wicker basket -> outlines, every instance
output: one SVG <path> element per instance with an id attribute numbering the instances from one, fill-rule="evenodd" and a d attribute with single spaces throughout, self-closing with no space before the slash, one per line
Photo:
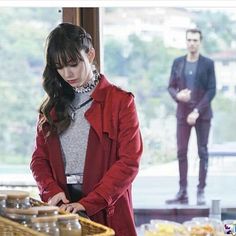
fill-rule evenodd
<path id="1" fill-rule="evenodd" d="M 80 216 L 79 220 L 81 224 L 82 228 L 82 235 L 85 236 L 114 236 L 115 234 L 113 230 L 112 229 L 105 226 L 97 223 L 85 218 L 81 217 Z"/>
<path id="2" fill-rule="evenodd" d="M 13 221 L 6 218 L 0 216 L 0 236 L 45 236 L 45 234 L 40 233 L 33 230 Z M 82 217 L 78 217 L 82 227 L 82 235 L 85 236 L 113 236 L 115 235 L 113 230 L 107 227 Z"/>
<path id="3" fill-rule="evenodd" d="M 33 230 L 17 223 L 8 219 L 4 218 L 0 216 L 0 236 L 45 236 L 45 234 L 40 233 Z"/>
<path id="4" fill-rule="evenodd" d="M 40 233 L 33 230 L 13 221 L 6 218 L 0 216 L 0 236 L 45 236 L 45 234 Z M 82 235 L 85 236 L 114 236 L 115 234 L 113 230 L 112 229 L 105 226 L 92 221 L 83 217 L 79 217 L 79 221 L 82 227 Z M 32 206 L 34 206 L 47 205 L 47 204 L 32 198 L 30 198 L 31 207 Z M 61 214 L 65 214 L 65 212 L 58 212 Z"/>

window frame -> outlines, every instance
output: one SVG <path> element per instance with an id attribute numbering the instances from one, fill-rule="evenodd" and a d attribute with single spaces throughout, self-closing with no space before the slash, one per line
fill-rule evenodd
<path id="1" fill-rule="evenodd" d="M 101 42 L 100 25 L 100 8 L 96 7 L 98 8 L 62 8 L 62 21 L 64 22 L 68 22 L 73 24 L 78 25 L 86 29 L 87 32 L 92 36 L 93 40 L 93 45 L 96 52 L 95 60 L 98 71 L 100 71 L 101 67 L 101 53 L 100 46 Z"/>

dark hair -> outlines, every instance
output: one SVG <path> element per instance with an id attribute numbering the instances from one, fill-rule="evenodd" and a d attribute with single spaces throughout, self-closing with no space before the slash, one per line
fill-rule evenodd
<path id="1" fill-rule="evenodd" d="M 192 29 L 187 29 L 186 32 L 186 37 L 187 39 L 187 34 L 190 33 L 199 33 L 200 37 L 200 40 L 204 39 L 203 38 L 201 30 L 200 30 L 196 28 Z"/>
<path id="2" fill-rule="evenodd" d="M 42 128 L 43 124 L 47 122 L 49 124 L 50 128 L 47 134 L 47 136 L 53 131 L 60 133 L 62 132 L 70 125 L 71 119 L 68 113 L 67 108 L 74 98 L 74 91 L 72 87 L 61 77 L 57 71 L 57 66 L 61 67 L 66 66 L 72 61 L 77 63 L 84 60 L 81 54 L 81 50 L 84 50 L 87 54 L 92 46 L 92 38 L 82 27 L 78 26 L 68 23 L 61 23 L 54 29 L 51 32 L 47 38 L 46 43 L 46 65 L 43 74 L 43 87 L 47 95 L 46 99 L 42 103 L 39 109 L 39 111 L 42 115 L 39 123 L 39 127 Z M 52 109 L 55 109 L 56 119 L 57 120 L 53 120 L 51 114 Z"/>

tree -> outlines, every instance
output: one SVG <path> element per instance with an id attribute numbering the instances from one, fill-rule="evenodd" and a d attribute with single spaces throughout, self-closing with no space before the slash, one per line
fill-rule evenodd
<path id="1" fill-rule="evenodd" d="M 205 53 L 209 54 L 221 51 L 230 46 L 231 46 L 235 39 L 236 35 L 236 31 L 231 28 L 234 28 L 234 21 L 230 16 L 230 15 L 225 13 L 221 11 L 211 11 L 207 10 L 209 11 L 193 11 L 194 15 L 193 20 L 196 24 L 198 28 L 202 30 L 203 36 L 203 49 Z"/>
<path id="2" fill-rule="evenodd" d="M 37 109 L 44 93 L 41 88 L 41 78 L 44 61 L 44 42 L 46 37 L 49 32 L 57 23 L 60 19 L 57 10 L 53 8 L 0 8 L 0 30 L 1 34 L 0 43 L 0 87 L 1 91 L 0 96 L 0 131 L 0 162 L 21 163 L 27 163 L 33 150 L 34 137 L 35 133 L 35 126 L 37 118 Z"/>
<path id="3" fill-rule="evenodd" d="M 136 34 L 131 34 L 125 42 L 111 37 L 105 43 L 105 73 L 114 81 L 118 78 L 122 77 L 123 85 L 127 84 L 126 89 L 133 92 L 135 96 L 144 140 L 144 156 L 143 161 L 151 163 L 175 158 L 175 105 L 167 92 L 167 88 L 171 66 L 173 59 L 186 53 L 186 51 L 165 47 L 163 40 L 157 36 L 152 36 L 148 39 Z M 204 39 L 202 54 L 210 54 L 225 49 L 234 41 L 235 33 L 232 29 L 234 24 L 233 20 L 224 12 L 198 11 L 193 10 L 189 15 L 192 21 L 202 30 Z M 225 142 L 235 140 L 235 134 L 229 128 L 234 127 L 236 118 L 234 110 L 235 102 L 229 99 L 225 99 L 219 91 L 213 104 L 214 116 L 213 122 L 215 123 L 212 130 L 214 135 L 213 142 Z M 224 122 L 225 126 L 216 125 Z M 145 37 L 149 34 L 145 32 Z M 232 116 L 228 116 L 229 112 Z M 143 16 L 139 15 L 140 19 Z"/>

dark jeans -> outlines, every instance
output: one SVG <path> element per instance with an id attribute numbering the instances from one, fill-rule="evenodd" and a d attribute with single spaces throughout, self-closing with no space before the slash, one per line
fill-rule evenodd
<path id="1" fill-rule="evenodd" d="M 206 184 L 206 180 L 208 165 L 208 147 L 207 149 L 209 133 L 211 124 L 210 125 L 210 120 L 197 120 L 195 126 L 191 126 L 187 124 L 186 120 L 182 119 L 178 119 L 177 122 L 177 154 L 179 165 L 179 173 L 180 181 L 179 179 L 180 188 L 185 189 L 187 188 L 187 184 L 188 162 L 187 157 L 188 145 L 191 131 L 192 127 L 195 127 L 196 134 L 197 138 L 198 154 L 200 159 L 199 164 L 199 179 L 198 190 L 202 190 L 205 188 Z"/>

